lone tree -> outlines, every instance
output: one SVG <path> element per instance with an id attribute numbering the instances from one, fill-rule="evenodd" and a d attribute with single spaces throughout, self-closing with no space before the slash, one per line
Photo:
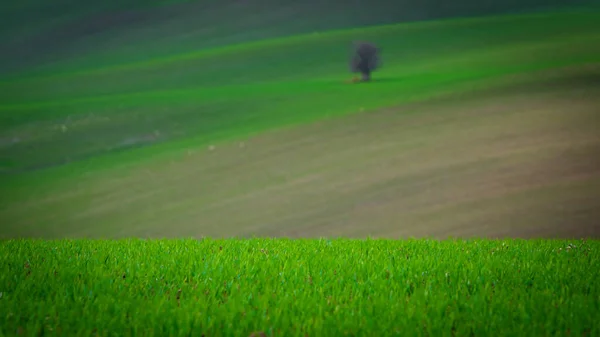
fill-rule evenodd
<path id="1" fill-rule="evenodd" d="M 353 52 L 350 61 L 350 68 L 353 73 L 361 72 L 362 76 L 362 81 L 370 81 L 372 72 L 380 67 L 380 63 L 379 50 L 374 44 L 367 42 L 354 42 L 353 47 Z"/>

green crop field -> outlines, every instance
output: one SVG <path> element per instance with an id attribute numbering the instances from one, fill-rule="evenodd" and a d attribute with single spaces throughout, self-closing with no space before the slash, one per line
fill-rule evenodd
<path id="1" fill-rule="evenodd" d="M 115 3 L 76 6 L 51 18 L 29 17 L 25 8 L 40 5 L 35 1 L 12 6 L 0 36 L 15 34 L 11 45 L 56 26 L 65 28 L 32 40 L 35 58 L 17 57 L 22 50 L 6 48 L 14 62 L 0 64 L 0 336 L 341 336 L 600 336 L 599 241 L 600 187 L 600 10 L 578 9 L 345 28 L 353 20 L 314 15 L 314 26 L 329 27 L 300 35 L 287 34 L 302 30 L 289 18 L 297 9 L 270 13 L 266 8 L 257 18 L 287 21 L 279 26 L 247 21 L 221 23 L 219 11 L 241 14 L 253 7 L 220 8 L 217 4 L 203 15 L 181 4 L 151 1 L 147 7 L 80 41 L 76 17 L 99 10 L 121 8 Z M 383 66 L 370 83 L 350 84 L 347 62 L 353 40 L 369 40 L 382 47 Z M 72 44 L 53 46 L 44 42 L 56 34 L 70 36 Z M 7 34 L 25 16 L 36 24 Z M 164 15 L 150 5 L 166 5 Z M 233 34 L 253 25 L 257 30 Z"/>
<path id="2" fill-rule="evenodd" d="M 381 219 L 380 227 L 366 233 L 366 227 L 339 228 L 345 216 L 370 199 L 393 195 L 377 186 L 395 187 L 397 196 L 415 194 L 412 184 L 422 184 L 451 173 L 449 181 L 464 181 L 477 168 L 482 181 L 497 180 L 490 167 L 517 172 L 505 177 L 505 185 L 516 185 L 528 175 L 545 178 L 542 185 L 554 184 L 558 199 L 528 206 L 535 209 L 553 202 L 578 204 L 589 220 L 597 213 L 588 209 L 596 194 L 563 184 L 563 180 L 589 179 L 581 188 L 597 186 L 598 176 L 590 173 L 594 166 L 587 160 L 598 154 L 595 106 L 600 48 L 600 12 L 575 10 L 569 11 L 397 24 L 290 37 L 199 50 L 134 62 L 102 63 L 90 68 L 66 62 L 38 73 L 24 73 L 0 83 L 0 131 L 2 135 L 0 218 L 5 220 L 0 236 L 74 237 L 282 235 L 300 236 L 341 235 L 422 235 L 402 228 L 416 221 L 437 227 L 442 216 L 423 209 L 427 219 L 420 215 L 407 219 Z M 366 39 L 383 46 L 383 67 L 368 85 L 350 85 L 346 62 L 351 40 Z M 230 222 L 220 221 L 230 208 L 250 212 Z M 451 189 L 421 197 L 438 206 L 435 198 L 452 194 Z M 353 181 L 365 183 L 348 192 L 334 188 Z M 400 205 L 408 214 L 419 210 L 409 204 L 417 200 L 417 195 Z M 493 147 L 507 158 L 484 155 Z M 486 187 L 472 180 L 465 191 Z M 564 162 L 572 179 L 552 161 Z M 458 230 L 440 233 L 458 235 L 466 226 L 457 223 Z M 408 103 L 439 101 L 419 108 Z M 412 124 L 433 123 L 430 128 L 412 128 Z M 473 201 L 480 200 L 483 191 L 473 191 Z M 571 200 L 584 192 L 589 200 Z M 337 204 L 323 209 L 323 199 Z M 519 98 L 525 91 L 531 93 L 526 101 Z M 394 161 L 404 163 L 393 173 Z M 511 216 L 511 223 L 528 221 Z M 80 56 L 94 61 L 95 53 Z M 461 164 L 466 170 L 448 170 Z M 572 152 L 580 144 L 587 144 L 578 152 Z M 456 130 L 481 130 L 472 134 Z M 301 209 L 314 209 L 314 216 Z M 279 191 L 278 201 L 270 191 Z M 497 221 L 509 221 L 495 214 Z"/>
<path id="3" fill-rule="evenodd" d="M 600 333 L 597 317 L 600 313 L 600 265 L 600 247 L 597 241 L 453 240 L 442 241 L 424 240 L 284 240 L 280 239 L 224 240 L 205 239 L 164 241 L 127 240 L 121 241 L 7 241 L 0 246 L 1 268 L 7 272 L 0 275 L 0 316 L 3 320 L 0 332 L 4 335 L 151 336 L 268 336 L 596 336 Z"/>

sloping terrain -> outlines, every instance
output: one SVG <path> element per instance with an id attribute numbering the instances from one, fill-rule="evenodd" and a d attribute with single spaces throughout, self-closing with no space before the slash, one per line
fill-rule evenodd
<path id="1" fill-rule="evenodd" d="M 364 237 L 368 235 L 393 238 L 414 236 L 549 237 L 600 236 L 600 190 L 600 118 L 598 114 L 600 87 L 596 68 L 507 85 L 481 92 L 469 92 L 414 104 L 310 124 L 268 133 L 245 140 L 188 152 L 183 158 L 108 174 L 101 178 L 77 181 L 27 201 L 15 202 L 0 213 L 6 223 L 0 236 L 19 235 L 53 237 L 116 237 L 133 236 L 152 237 L 211 236 Z"/>
<path id="2" fill-rule="evenodd" d="M 57 66 L 67 67 L 82 66 L 92 67 L 105 63 L 133 62 L 200 49 L 325 30 L 350 28 L 360 26 L 446 18 L 456 16 L 487 15 L 591 4 L 594 0 L 571 0 L 566 3 L 561 0 L 515 0 L 487 3 L 464 0 L 450 4 L 439 0 L 417 1 L 408 0 L 402 1 L 373 0 L 367 1 L 311 0 L 304 1 L 254 0 L 221 1 L 209 0 L 152 0 L 148 1 L 134 0 L 120 1 L 112 0 L 89 2 L 66 0 L 52 1 L 28 0 L 3 4 L 0 9 L 3 19 L 0 23 L 0 74 L 16 74 L 20 71 L 50 70 Z"/>
<path id="3" fill-rule="evenodd" d="M 393 25 L 306 35 L 169 55 L 140 62 L 121 62 L 88 67 L 73 63 L 69 69 L 58 67 L 47 73 L 10 79 L 0 83 L 0 236 L 101 237 L 146 236 L 357 236 L 542 236 L 596 235 L 598 192 L 598 66 L 600 51 L 599 12 L 570 11 Z M 384 47 L 384 66 L 369 84 L 347 85 L 347 47 L 353 39 L 371 40 Z"/>
<path id="4" fill-rule="evenodd" d="M 475 81 L 492 80 L 496 77 L 572 65 L 598 62 L 600 53 L 600 14 L 577 12 L 573 13 L 553 13 L 385 26 L 245 44 L 154 59 L 150 62 L 123 63 L 117 66 L 97 67 L 0 83 L 0 171 L 13 180 L 15 175 L 69 164 L 69 173 L 81 162 L 89 171 L 89 159 L 102 157 L 113 164 L 138 161 L 155 155 L 264 131 L 281 126 L 394 105 L 428 96 L 436 92 L 452 90 Z M 374 75 L 375 81 L 364 87 L 344 84 L 349 77 L 346 61 L 350 42 L 354 39 L 372 40 L 383 48 L 383 68 Z M 122 151 L 129 154 L 129 158 L 113 155 Z M 144 151 L 130 149 L 153 145 Z"/>

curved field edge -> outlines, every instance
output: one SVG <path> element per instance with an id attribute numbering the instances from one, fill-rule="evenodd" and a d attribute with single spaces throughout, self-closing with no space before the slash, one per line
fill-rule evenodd
<path id="1" fill-rule="evenodd" d="M 22 188 L 24 182 L 33 184 L 58 178 L 77 177 L 90 171 L 98 172 L 104 169 L 136 166 L 153 161 L 176 158 L 188 149 L 248 137 L 268 130 L 410 102 L 449 92 L 457 92 L 474 87 L 476 83 L 482 85 L 519 73 L 527 74 L 536 71 L 598 62 L 598 25 L 586 14 L 579 13 L 572 16 L 565 14 L 539 14 L 555 32 L 540 40 L 534 39 L 545 31 L 539 28 L 529 30 L 525 38 L 518 38 L 514 42 L 511 34 L 495 33 L 504 44 L 497 45 L 474 35 L 467 43 L 471 48 L 466 50 L 451 48 L 452 53 L 433 53 L 422 58 L 419 54 L 430 50 L 430 45 L 443 46 L 443 40 L 426 41 L 424 49 L 408 58 L 402 58 L 402 45 L 390 44 L 392 55 L 399 55 L 400 62 L 386 64 L 379 80 L 362 87 L 342 84 L 337 56 L 330 56 L 326 67 L 296 78 L 291 75 L 303 73 L 303 68 L 290 60 L 286 67 L 280 68 L 283 77 L 260 83 L 240 83 L 236 74 L 228 73 L 220 78 L 221 83 L 212 87 L 202 84 L 190 87 L 167 69 L 156 78 L 171 76 L 174 82 L 159 88 L 144 88 L 144 76 L 131 76 L 125 71 L 110 72 L 109 81 L 84 88 L 90 82 L 67 76 L 39 88 L 37 93 L 48 94 L 64 79 L 70 84 L 62 89 L 69 97 L 54 97 L 50 100 L 28 102 L 27 95 L 35 93 L 35 85 L 30 93 L 15 96 L 16 102 L 2 105 L 0 116 L 8 123 L 27 123 L 31 120 L 43 120 L 60 125 L 62 119 L 89 111 L 100 111 L 103 117 L 118 115 L 134 127 L 135 121 L 125 109 L 131 108 L 164 109 L 155 117 L 167 119 L 183 110 L 179 118 L 195 118 L 193 123 L 186 122 L 188 136 L 138 149 L 116 150 L 72 161 L 64 166 L 20 175 L 5 175 L 0 179 L 2 186 Z M 581 35 L 570 36 L 565 33 L 559 33 L 552 18 L 569 18 L 560 25 L 576 22 L 577 30 L 585 29 Z M 329 43 L 328 34 L 322 34 L 314 40 L 322 44 L 298 44 L 297 48 L 316 52 L 321 45 Z M 112 87 L 111 83 L 119 84 L 119 80 L 130 80 L 136 89 L 132 92 L 123 92 Z M 46 147 L 45 153 L 55 153 L 61 143 L 56 143 L 53 148 Z M 444 24 L 427 33 L 434 35 L 444 31 Z M 515 22 L 502 16 L 491 22 Z M 99 90 L 113 90 L 113 95 L 100 95 Z M 486 23 L 489 18 L 465 20 Z M 191 110 L 204 109 L 207 104 L 206 112 L 195 113 Z M 236 57 L 243 59 L 250 54 L 240 53 Z M 188 66 L 184 63 L 179 70 L 186 71 Z M 56 137 L 61 138 L 60 132 L 54 130 Z M 139 129 L 139 133 L 154 131 Z M 101 137 L 102 133 L 88 136 Z M 287 48 L 274 48 L 282 52 Z M 520 20 L 522 29 L 525 20 Z M 72 90 L 81 90 L 73 95 Z M 246 76 L 253 73 L 246 70 Z"/>
<path id="2" fill-rule="evenodd" d="M 387 65 L 384 71 L 378 72 L 375 82 L 386 82 L 403 81 L 406 85 L 432 82 L 438 79 L 449 82 L 459 77 L 466 80 L 476 77 L 491 77 L 499 75 L 548 69 L 600 61 L 599 56 L 590 53 L 596 49 L 588 46 L 600 41 L 600 31 L 574 37 L 563 37 L 539 41 L 532 41 L 506 46 L 461 51 L 460 53 L 445 55 L 436 55 L 406 64 L 395 64 Z M 0 104 L 0 116 L 12 114 L 27 114 L 42 109 L 52 110 L 57 108 L 71 110 L 91 105 L 97 108 L 111 107 L 117 105 L 124 107 L 139 107 L 150 106 L 168 101 L 180 105 L 191 103 L 237 99 L 246 99 L 258 96 L 312 94 L 328 90 L 340 88 L 340 74 L 314 77 L 314 79 L 301 79 L 252 83 L 227 84 L 212 86 L 202 85 L 137 91 L 125 93 L 115 93 L 100 95 L 89 95 L 81 97 L 62 97 L 43 100 L 21 101 Z M 564 53 L 563 57 L 540 57 L 535 63 L 530 60 L 517 61 L 517 58 L 529 54 L 549 54 L 566 48 L 580 49 L 580 52 Z"/>
<path id="3" fill-rule="evenodd" d="M 209 151 L 206 146 L 225 144 L 254 137 L 262 133 L 283 129 L 327 119 L 338 119 L 349 115 L 375 112 L 387 107 L 398 107 L 415 102 L 448 98 L 469 95 L 475 97 L 479 94 L 484 94 L 489 90 L 508 88 L 514 85 L 530 84 L 535 86 L 546 81 L 553 83 L 567 82 L 571 79 L 595 74 L 598 70 L 596 63 L 585 66 L 565 67 L 500 75 L 476 77 L 466 80 L 460 75 L 452 80 L 439 83 L 428 83 L 427 79 L 417 86 L 411 87 L 415 83 L 407 82 L 402 97 L 390 97 L 386 101 L 370 102 L 361 100 L 386 83 L 374 84 L 369 92 L 369 86 L 356 86 L 352 88 L 355 93 L 348 95 L 349 99 L 353 97 L 357 102 L 351 102 L 349 107 L 336 110 L 307 110 L 300 106 L 306 113 L 295 115 L 272 115 L 269 119 L 206 135 L 200 134 L 196 136 L 129 150 L 116 151 L 55 167 L 14 175 L 5 175 L 0 178 L 0 182 L 5 192 L 3 196 L 15 201 L 21 194 L 30 195 L 29 187 L 35 186 L 38 190 L 42 189 L 65 188 L 64 184 L 81 183 L 89 179 L 94 180 L 117 173 L 122 174 L 153 163 L 167 163 L 180 160 L 186 156 L 189 150 Z M 282 105 L 281 108 L 289 112 L 290 106 Z M 439 81 L 441 77 L 429 77 Z M 388 92 L 393 93 L 395 89 L 391 88 Z"/>
<path id="4" fill-rule="evenodd" d="M 543 49 L 557 43 L 579 45 L 575 49 L 589 48 L 593 51 L 600 27 L 597 23 L 600 13 L 567 12 L 519 16 L 505 16 L 460 20 L 448 20 L 377 27 L 364 29 L 322 33 L 317 35 L 293 37 L 230 46 L 215 50 L 200 50 L 197 54 L 165 60 L 153 60 L 142 65 L 132 64 L 118 65 L 104 69 L 85 69 L 76 73 L 61 73 L 59 69 L 53 74 L 36 78 L 25 77 L 1 83 L 3 99 L 2 110 L 20 109 L 26 106 L 34 107 L 47 101 L 58 103 L 69 103 L 69 97 L 78 100 L 100 96 L 110 99 L 110 94 L 116 94 L 114 100 L 125 94 L 135 94 L 146 91 L 181 89 L 209 89 L 215 86 L 227 86 L 240 84 L 275 83 L 292 81 L 339 80 L 342 71 L 347 72 L 344 63 L 349 43 L 356 39 L 369 39 L 381 44 L 384 48 L 384 72 L 389 74 L 412 69 L 426 67 L 430 64 L 445 64 L 448 58 L 453 59 L 462 58 L 466 61 L 470 57 L 482 60 L 489 54 L 504 50 L 507 54 L 503 63 L 511 62 L 511 49 L 517 52 L 528 44 L 534 53 L 539 46 Z M 553 56 L 547 54 L 548 50 L 539 50 L 540 61 L 565 58 L 576 51 L 563 52 Z M 32 104 L 21 105 L 23 97 Z"/>
<path id="5" fill-rule="evenodd" d="M 248 335 L 259 330 L 268 336 L 367 335 L 529 335 L 599 335 L 600 327 L 596 319 L 600 313 L 600 284 L 596 281 L 600 276 L 600 240 L 415 240 L 339 239 L 297 240 L 279 239 L 179 240 L 12 240 L 0 242 L 0 291 L 1 332 L 6 335 L 52 333 L 67 335 L 104 335 L 108 333 L 181 336 L 188 335 Z"/>
<path id="6" fill-rule="evenodd" d="M 380 33 L 393 31 L 400 34 L 429 29 L 450 29 L 467 25 L 503 23 L 514 21 L 533 20 L 552 20 L 557 19 L 574 21 L 596 17 L 600 14 L 597 8 L 583 8 L 575 7 L 561 10 L 557 12 L 552 10 L 535 13 L 491 15 L 481 17 L 453 18 L 438 20 L 381 25 L 355 28 L 330 30 L 325 33 L 309 33 L 269 39 L 205 49 L 172 55 L 153 58 L 145 61 L 110 64 L 92 68 L 85 67 L 77 69 L 59 68 L 45 71 L 41 74 L 32 74 L 17 78 L 0 81 L 0 85 L 7 83 L 25 81 L 48 79 L 59 77 L 98 74 L 106 72 L 131 70 L 149 68 L 183 61 L 232 55 L 243 53 L 261 52 L 308 43 L 326 40 L 348 39 L 352 40 L 361 35 L 376 35 Z M 89 56 L 85 59 L 93 59 L 93 56 Z"/>

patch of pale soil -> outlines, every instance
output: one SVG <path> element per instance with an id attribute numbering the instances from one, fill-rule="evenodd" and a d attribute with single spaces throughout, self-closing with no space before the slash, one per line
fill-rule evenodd
<path id="1" fill-rule="evenodd" d="M 430 102 L 343 118 L 270 133 L 235 144 L 217 145 L 214 149 L 191 152 L 179 161 L 157 164 L 99 181 L 85 183 L 54 198 L 12 207 L 3 214 L 18 235 L 119 237 L 126 236 L 172 237 L 179 236 L 276 236 L 299 237 L 339 236 L 354 237 L 471 237 L 547 237 L 600 236 L 600 113 L 597 87 L 572 86 L 567 88 L 553 87 L 542 90 L 496 93 L 474 99 Z"/>

